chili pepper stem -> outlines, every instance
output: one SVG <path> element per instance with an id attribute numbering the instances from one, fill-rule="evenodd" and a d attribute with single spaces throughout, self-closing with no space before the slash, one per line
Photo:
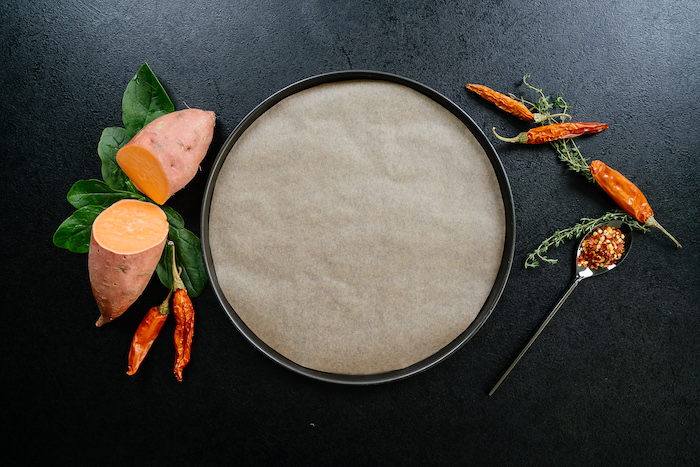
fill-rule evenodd
<path id="1" fill-rule="evenodd" d="M 645 227 L 654 227 L 660 230 L 670 238 L 676 245 L 678 249 L 682 248 L 681 244 L 660 224 L 656 221 L 652 214 L 647 220 L 644 224 Z"/>
<path id="2" fill-rule="evenodd" d="M 165 314 L 166 315 L 170 313 L 169 301 L 172 295 L 172 289 L 171 289 L 168 294 L 166 298 L 160 306 L 159 304 L 158 310 L 161 314 Z"/>
<path id="3" fill-rule="evenodd" d="M 511 138 L 506 138 L 501 136 L 496 133 L 495 127 L 492 127 L 492 133 L 500 140 L 511 143 L 519 143 L 523 144 L 527 143 L 528 138 L 527 136 L 527 132 L 522 132 L 516 136 Z"/>
<path id="4" fill-rule="evenodd" d="M 186 288 L 177 270 L 176 263 L 175 246 L 174 242 L 170 240 L 168 243 L 171 247 L 172 257 L 173 290 L 182 289 L 186 289 Z"/>

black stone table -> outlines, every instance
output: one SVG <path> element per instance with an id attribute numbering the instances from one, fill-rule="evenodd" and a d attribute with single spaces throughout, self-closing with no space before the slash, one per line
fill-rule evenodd
<path id="1" fill-rule="evenodd" d="M 700 281 L 698 277 L 699 164 L 700 4 L 696 2 L 519 1 L 393 2 L 386 1 L 158 2 L 39 1 L 2 3 L 0 36 L 2 97 L 0 174 L 2 199 L 0 282 L 2 286 L 4 425 L 8 432 L 3 459 L 17 466 L 43 460 L 81 465 L 587 465 L 697 465 L 700 454 Z M 143 313 L 133 312 L 100 329 L 94 327 L 97 311 L 87 278 L 87 257 L 54 247 L 51 235 L 73 211 L 65 196 L 74 181 L 101 177 L 97 145 L 103 128 L 121 125 L 121 99 L 126 84 L 145 61 L 155 72 L 178 109 L 188 106 L 213 110 L 217 115 L 216 135 L 198 176 L 169 202 L 198 235 L 205 184 L 217 153 L 240 120 L 270 95 L 304 78 L 334 71 L 374 70 L 413 79 L 449 98 L 472 118 L 494 147 L 506 171 L 514 199 L 516 234 L 514 261 L 502 297 L 479 332 L 453 355 L 425 372 L 385 384 L 347 385 L 319 381 L 286 369 L 257 350 L 234 327 L 210 286 L 195 301 L 197 320 L 192 360 L 181 383 L 172 376 L 171 320 L 136 376 L 126 376 L 127 347 Z M 525 270 L 524 257 L 555 230 L 573 225 L 582 217 L 597 217 L 616 207 L 605 193 L 560 162 L 551 146 L 513 145 L 496 140 L 489 131 L 511 135 L 531 128 L 464 89 L 465 83 L 478 83 L 532 100 L 538 96 L 521 82 L 528 73 L 530 83 L 554 98 L 561 93 L 576 120 L 607 122 L 608 131 L 578 140 L 582 154 L 590 160 L 599 159 L 621 171 L 644 191 L 659 220 L 684 246 L 679 251 L 660 231 L 636 234 L 632 252 L 618 270 L 581 284 L 499 390 L 491 397 L 486 394 L 572 280 L 574 241 L 549 250 L 558 263 Z M 142 311 L 163 299 L 156 278 L 134 306 Z"/>

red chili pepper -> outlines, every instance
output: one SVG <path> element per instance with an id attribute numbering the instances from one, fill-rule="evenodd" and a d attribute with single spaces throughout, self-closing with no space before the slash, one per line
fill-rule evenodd
<path id="1" fill-rule="evenodd" d="M 469 90 L 474 92 L 483 98 L 491 102 L 501 109 L 512 114 L 525 121 L 533 121 L 538 123 L 550 118 L 561 117 L 559 116 L 571 117 L 564 113 L 551 115 L 531 112 L 523 103 L 483 85 L 473 84 L 467 84 L 465 87 Z"/>
<path id="2" fill-rule="evenodd" d="M 653 212 L 645 196 L 640 189 L 620 173 L 598 160 L 594 160 L 589 167 L 592 175 L 594 179 L 598 184 L 625 212 L 647 227 L 656 227 L 673 240 L 677 247 L 681 249 L 681 244 L 654 219 Z"/>
<path id="3" fill-rule="evenodd" d="M 179 274 L 176 266 L 175 251 L 175 246 L 173 242 L 169 242 L 172 249 L 173 285 L 174 294 L 173 303 L 173 311 L 176 321 L 176 326 L 174 334 L 174 340 L 176 352 L 176 357 L 174 367 L 174 372 L 178 380 L 182 382 L 182 377 L 183 371 L 190 361 L 192 340 L 194 332 L 194 320 L 195 318 L 194 309 L 186 288 Z"/>
<path id="4" fill-rule="evenodd" d="M 146 314 L 137 329 L 133 337 L 128 358 L 128 366 L 127 375 L 134 375 L 145 358 L 153 343 L 159 334 L 167 318 L 170 311 L 168 303 L 172 293 L 171 290 L 163 303 L 159 306 L 152 307 Z"/>
<path id="5" fill-rule="evenodd" d="M 540 126 L 533 128 L 526 132 L 523 132 L 512 138 L 504 138 L 497 134 L 494 127 L 492 130 L 493 134 L 500 140 L 513 143 L 530 144 L 540 144 L 562 139 L 575 137 L 587 134 L 597 133 L 608 128 L 608 125 L 604 123 L 588 122 L 568 122 L 564 123 L 558 123 Z"/>

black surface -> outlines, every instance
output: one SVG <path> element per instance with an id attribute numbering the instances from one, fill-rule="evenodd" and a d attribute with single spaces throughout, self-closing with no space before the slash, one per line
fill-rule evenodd
<path id="1" fill-rule="evenodd" d="M 2 247 L 4 427 L 10 432 L 2 459 L 20 463 L 49 458 L 54 462 L 163 464 L 328 465 L 338 464 L 511 465 L 697 465 L 700 454 L 700 382 L 698 211 L 698 114 L 700 4 L 693 1 L 546 1 L 454 2 L 168 2 L 4 1 L 0 8 L 2 61 Z M 487 397 L 488 390 L 572 280 L 574 244 L 568 243 L 552 252 L 561 262 L 527 271 L 522 266 L 525 255 L 554 230 L 614 208 L 604 193 L 561 165 L 549 147 L 511 146 L 493 140 L 514 191 L 517 236 L 514 267 L 500 302 L 478 334 L 450 358 L 424 373 L 393 383 L 364 387 L 327 384 L 294 373 L 267 359 L 237 332 L 209 287 L 195 302 L 198 317 L 192 359 L 181 384 L 172 375 L 173 350 L 168 338 L 159 339 L 136 377 L 125 375 L 129 341 L 145 309 L 162 300 L 162 289 L 155 281 L 130 312 L 104 328 L 93 327 L 98 314 L 87 279 L 86 258 L 52 246 L 53 230 L 73 211 L 64 196 L 74 181 L 101 176 L 96 147 L 103 127 L 121 125 L 120 100 L 126 84 L 144 61 L 149 63 L 176 104 L 213 110 L 218 114 L 212 156 L 242 118 L 269 95 L 300 79 L 336 70 L 369 69 L 394 73 L 423 83 L 458 103 L 485 132 L 495 125 L 505 135 L 529 128 L 464 90 L 464 83 L 475 81 L 505 92 L 527 94 L 520 80 L 525 73 L 549 94 L 564 93 L 577 119 L 610 123 L 610 130 L 580 140 L 582 152 L 625 172 L 646 194 L 658 220 L 685 245 L 679 251 L 658 231 L 636 237 L 634 249 L 617 271 L 582 283 L 495 396 Z M 189 228 L 198 232 L 203 191 L 214 157 L 209 155 L 196 179 L 168 203 L 183 215 Z"/>

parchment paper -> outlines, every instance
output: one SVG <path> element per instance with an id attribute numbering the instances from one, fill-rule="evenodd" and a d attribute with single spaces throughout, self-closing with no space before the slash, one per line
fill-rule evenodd
<path id="1" fill-rule="evenodd" d="M 249 328 L 268 345 L 297 364 L 315 370 L 340 374 L 372 374 L 405 368 L 440 350 L 466 329 L 480 311 L 494 284 L 504 251 L 505 231 L 504 204 L 493 168 L 483 149 L 462 122 L 435 101 L 405 86 L 379 80 L 353 80 L 315 86 L 284 99 L 258 118 L 232 147 L 216 179 L 210 208 L 209 239 L 214 270 L 226 299 Z"/>

